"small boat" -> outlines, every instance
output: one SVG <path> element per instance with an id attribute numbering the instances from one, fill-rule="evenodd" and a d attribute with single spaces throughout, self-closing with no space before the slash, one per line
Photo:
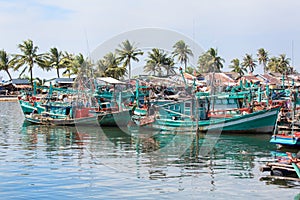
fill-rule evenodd
<path id="1" fill-rule="evenodd" d="M 91 108 L 80 108 L 72 107 L 71 105 L 67 105 L 63 103 L 56 102 L 53 104 L 49 104 L 45 105 L 47 111 L 43 112 L 39 114 L 33 113 L 25 115 L 25 120 L 30 123 L 33 124 L 49 125 L 64 126 L 73 126 L 76 124 L 87 124 L 95 122 L 98 119 L 95 115 L 90 112 Z"/>
<path id="2" fill-rule="evenodd" d="M 269 143 L 276 144 L 278 148 L 296 148 L 300 149 L 300 124 L 298 123 L 298 119 L 297 115 L 298 109 L 296 106 L 296 101 L 292 101 L 292 107 L 293 108 L 289 109 L 283 107 L 280 111 L 279 115 L 278 116 L 276 127 L 272 136 Z"/>
<path id="3" fill-rule="evenodd" d="M 270 174 L 269 178 L 281 179 L 285 180 L 300 181 L 300 153 L 299 151 L 295 157 L 293 157 L 291 153 L 287 152 L 287 158 L 281 158 L 276 162 L 267 163 L 266 165 L 260 168 L 260 171 L 264 172 L 269 170 Z"/>
<path id="4" fill-rule="evenodd" d="M 293 132 L 292 134 L 287 131 L 288 132 L 283 132 L 279 134 L 273 134 L 271 138 L 270 143 L 276 144 L 279 147 L 277 148 L 287 147 L 292 148 L 290 147 L 296 148 L 300 148 L 300 132 Z"/>

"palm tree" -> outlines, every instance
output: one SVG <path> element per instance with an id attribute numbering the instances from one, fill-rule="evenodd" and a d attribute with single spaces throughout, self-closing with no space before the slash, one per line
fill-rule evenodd
<path id="1" fill-rule="evenodd" d="M 253 72 L 256 66 L 256 59 L 255 61 L 252 57 L 252 55 L 248 54 L 247 53 L 243 59 L 243 61 L 241 65 L 247 69 L 248 68 L 250 72 L 250 73 L 254 73 Z"/>
<path id="2" fill-rule="evenodd" d="M 211 48 L 208 51 L 208 53 L 211 59 L 209 62 L 210 67 L 213 73 L 214 72 L 221 72 L 221 68 L 223 68 L 223 62 L 225 62 L 225 60 L 219 56 L 218 55 L 217 49 Z"/>
<path id="3" fill-rule="evenodd" d="M 105 73 L 107 68 L 106 63 L 104 59 L 100 59 L 100 61 L 99 59 L 96 65 L 97 68 L 95 74 L 96 72 L 96 75 L 101 77 L 105 77 Z"/>
<path id="4" fill-rule="evenodd" d="M 144 71 L 146 71 L 148 67 L 149 68 L 154 68 L 157 73 L 158 71 L 158 76 L 162 76 L 162 68 L 165 68 L 167 71 L 167 76 L 171 68 L 174 64 L 172 58 L 168 57 L 167 53 L 164 52 L 164 51 L 157 48 L 153 48 L 151 52 L 148 52 L 148 59 L 146 59 L 146 66 L 144 67 Z"/>
<path id="5" fill-rule="evenodd" d="M 153 73 L 154 77 L 156 74 L 156 64 L 154 62 L 151 62 L 147 63 L 144 67 L 144 72 L 145 72 L 149 74 Z"/>
<path id="6" fill-rule="evenodd" d="M 106 66 L 105 75 L 113 78 L 118 79 L 121 77 L 125 75 L 126 71 L 126 66 L 119 67 L 120 61 L 116 56 L 116 54 L 110 52 L 104 56 L 104 65 Z"/>
<path id="7" fill-rule="evenodd" d="M 79 54 L 75 56 L 75 57 L 71 55 L 73 58 L 71 59 L 72 61 L 64 73 L 70 73 L 67 75 L 79 75 L 79 74 L 83 76 L 92 77 L 92 63 L 87 59 L 82 55 L 84 54 L 79 53 Z"/>
<path id="8" fill-rule="evenodd" d="M 173 57 L 177 57 L 178 61 L 182 64 L 184 64 L 184 71 L 186 71 L 187 61 L 188 63 L 189 57 L 189 56 L 193 56 L 192 50 L 190 49 L 188 45 L 187 46 L 183 40 L 179 40 L 181 41 L 176 42 L 174 46 L 173 45 L 174 51 L 172 53 Z"/>
<path id="9" fill-rule="evenodd" d="M 211 67 L 209 65 L 211 58 L 211 56 L 210 56 L 208 51 L 205 52 L 201 55 L 199 56 L 198 63 L 198 72 L 201 73 L 205 73 L 210 72 Z"/>
<path id="10" fill-rule="evenodd" d="M 278 72 L 279 66 L 278 68 L 279 64 L 279 60 L 278 58 L 274 56 L 275 57 L 272 57 L 270 58 L 268 63 L 266 67 L 266 70 L 270 72 Z"/>
<path id="11" fill-rule="evenodd" d="M 287 56 L 284 54 L 280 54 L 278 60 L 278 65 L 279 71 L 283 74 L 284 72 L 287 76 L 287 74 L 290 70 L 289 71 L 290 63 L 290 59 L 285 57 Z"/>
<path id="12" fill-rule="evenodd" d="M 291 66 L 290 68 L 290 59 L 285 57 L 287 56 L 284 54 L 280 54 L 279 57 L 274 57 L 270 58 L 269 63 L 268 61 L 267 69 L 271 72 L 279 73 L 284 74 L 286 75 L 291 73 L 293 70 Z"/>
<path id="13" fill-rule="evenodd" d="M 258 54 L 257 52 L 258 59 L 258 63 L 263 65 L 263 68 L 265 74 L 267 71 L 267 63 L 269 59 L 268 57 L 268 53 L 264 48 L 260 48 L 259 50 L 258 48 Z"/>
<path id="14" fill-rule="evenodd" d="M 5 50 L 1 50 L 0 53 L 0 71 L 3 70 L 8 74 L 10 80 L 12 80 L 11 73 L 10 75 L 9 69 L 13 69 L 14 67 L 14 65 L 13 60 L 11 60 L 9 55 Z"/>
<path id="15" fill-rule="evenodd" d="M 55 68 L 57 73 L 57 77 L 60 78 L 60 76 L 59 69 L 66 68 L 70 63 L 71 65 L 72 61 L 68 56 L 69 56 L 67 53 L 67 56 L 63 56 L 65 55 L 55 47 L 53 48 L 51 48 L 49 53 L 47 55 L 47 65 L 51 68 Z"/>
<path id="16" fill-rule="evenodd" d="M 131 79 L 131 59 L 137 62 L 140 60 L 136 57 L 143 54 L 143 53 L 139 48 L 138 50 L 134 43 L 131 44 L 129 41 L 130 40 L 126 40 L 118 47 L 121 49 L 116 49 L 116 51 L 119 57 L 118 58 L 121 62 L 124 61 L 124 66 L 128 66 L 129 75 L 129 79 Z"/>
<path id="17" fill-rule="evenodd" d="M 69 78 L 72 76 L 70 75 L 74 75 L 78 74 L 78 73 L 80 66 L 77 66 L 76 63 L 76 57 L 78 56 L 73 56 L 75 55 L 69 53 L 65 51 L 63 54 L 63 57 L 69 61 L 65 63 L 66 65 L 65 64 L 65 69 L 62 74 L 63 76 L 67 76 Z"/>
<path id="18" fill-rule="evenodd" d="M 45 64 L 45 54 L 38 54 L 38 47 L 33 44 L 32 40 L 28 39 L 29 40 L 23 41 L 23 43 L 18 45 L 18 47 L 22 53 L 23 54 L 16 54 L 14 60 L 15 65 L 16 63 L 15 70 L 18 70 L 21 66 L 26 65 L 20 75 L 20 76 L 24 73 L 27 68 L 30 73 L 30 81 L 33 86 L 33 68 L 35 64 L 36 64 L 43 69 L 47 68 L 47 66 Z"/>
<path id="19" fill-rule="evenodd" d="M 174 60 L 174 58 L 172 57 L 166 57 L 165 61 L 164 62 L 163 68 L 165 69 L 167 73 L 166 75 L 169 76 L 171 73 L 171 75 L 175 75 L 176 74 L 174 66 L 175 65 Z"/>
<path id="20" fill-rule="evenodd" d="M 247 72 L 247 69 L 241 66 L 240 63 L 239 59 L 235 58 L 236 59 L 231 60 L 232 65 L 228 66 L 231 68 L 232 68 L 232 72 L 236 72 L 237 73 L 241 76 L 242 76 L 246 73 L 244 72 Z"/>

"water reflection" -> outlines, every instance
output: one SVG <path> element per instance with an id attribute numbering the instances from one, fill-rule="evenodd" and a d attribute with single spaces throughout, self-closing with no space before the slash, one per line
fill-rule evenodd
<path id="1" fill-rule="evenodd" d="M 69 127 L 55 127 L 39 125 L 31 125 L 23 124 L 23 127 L 21 131 L 22 135 L 22 141 L 26 144 L 28 149 L 34 149 L 39 147 L 39 145 L 45 145 L 46 147 L 46 151 L 57 151 L 62 149 L 71 148 L 74 144 L 80 146 L 81 142 L 82 144 L 80 133 L 77 132 L 75 128 Z"/>
<path id="2" fill-rule="evenodd" d="M 205 149 L 205 144 L 210 148 L 209 144 L 205 142 L 205 135 L 159 132 L 149 132 L 145 131 L 141 132 L 135 131 L 129 134 L 116 128 L 100 128 L 99 126 L 81 127 L 70 127 L 28 126 L 24 125 L 22 129 L 22 140 L 26 149 L 33 150 L 43 146 L 47 152 L 59 151 L 60 155 L 69 156 L 73 152 L 62 152 L 62 150 L 71 150 L 78 149 L 82 152 L 78 158 L 81 159 L 89 155 L 90 161 L 96 164 L 105 166 L 117 172 L 123 172 L 131 174 L 140 179 L 161 180 L 178 179 L 178 190 L 183 190 L 181 181 L 188 177 L 197 177 L 205 180 L 210 184 L 209 191 L 215 191 L 218 186 L 218 177 L 231 177 L 234 179 L 258 179 L 257 169 L 265 163 L 275 159 L 270 153 L 275 147 L 265 142 L 269 140 L 269 135 L 245 135 L 241 136 L 235 135 L 209 135 L 217 141 L 207 154 L 202 154 L 201 150 Z M 272 181 L 260 179 L 268 184 L 274 184 L 282 186 L 293 187 L 299 186 L 292 183 L 284 183 L 281 181 Z M 52 153 L 47 156 L 51 157 Z"/>
<path id="3" fill-rule="evenodd" d="M 162 168 L 168 165 L 186 169 L 188 172 L 184 175 L 192 175 L 191 172 L 200 173 L 208 173 L 212 175 L 226 169 L 230 175 L 239 178 L 254 178 L 252 170 L 255 166 L 255 160 L 260 154 L 264 155 L 267 154 L 265 143 L 260 150 L 257 141 L 257 137 L 255 138 L 256 142 L 251 145 L 251 136 L 241 138 L 234 136 L 225 135 L 217 138 L 218 142 L 207 155 L 202 155 L 200 151 L 204 144 L 204 135 L 169 133 L 159 132 L 148 136 L 145 132 L 140 135 L 130 135 L 116 128 L 82 127 L 57 127 L 34 125 L 28 126 L 24 125 L 22 131 L 22 140 L 28 149 L 33 149 L 37 148 L 41 145 L 45 145 L 45 151 L 58 151 L 63 149 L 80 148 L 86 149 L 92 154 L 94 158 L 108 163 L 112 162 L 115 167 L 116 164 L 123 169 L 124 164 L 135 170 L 142 167 L 148 167 L 150 178 L 156 178 L 160 177 L 165 178 L 167 173 L 157 169 Z"/>

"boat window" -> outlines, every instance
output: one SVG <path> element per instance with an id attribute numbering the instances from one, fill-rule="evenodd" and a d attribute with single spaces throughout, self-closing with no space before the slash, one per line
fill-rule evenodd
<path id="1" fill-rule="evenodd" d="M 185 107 L 191 107 L 191 103 L 190 102 L 186 102 L 185 105 Z"/>
<path id="2" fill-rule="evenodd" d="M 232 104 L 236 104 L 234 99 L 230 99 L 228 100 L 229 102 L 227 103 Z"/>
<path id="3" fill-rule="evenodd" d="M 215 102 L 215 104 L 220 104 L 218 105 L 222 104 L 222 100 L 220 99 L 216 99 Z"/>

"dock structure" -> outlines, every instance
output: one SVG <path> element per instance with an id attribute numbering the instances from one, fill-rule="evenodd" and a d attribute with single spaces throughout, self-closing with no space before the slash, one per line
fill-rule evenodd
<path id="1" fill-rule="evenodd" d="M 18 96 L 14 95 L 0 95 L 0 102 L 17 102 L 18 100 Z"/>

